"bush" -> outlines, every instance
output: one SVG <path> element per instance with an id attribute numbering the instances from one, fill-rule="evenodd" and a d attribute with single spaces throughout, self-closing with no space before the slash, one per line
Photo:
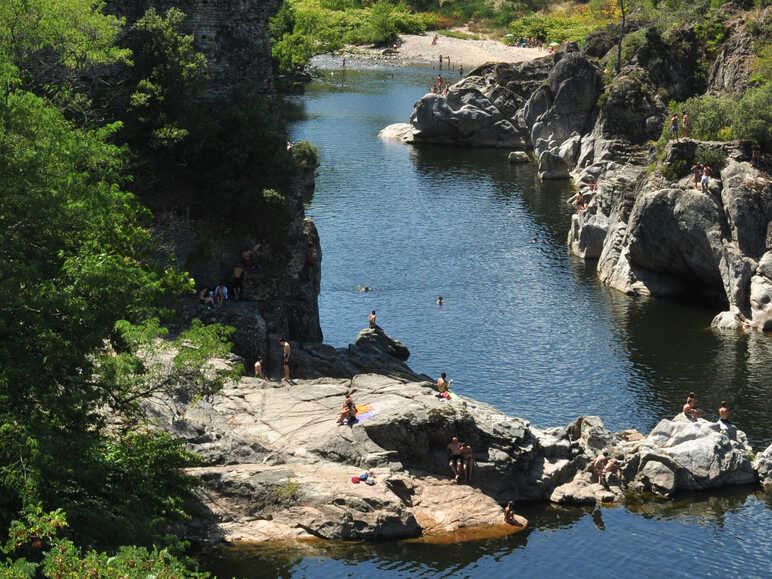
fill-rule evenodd
<path id="1" fill-rule="evenodd" d="M 719 149 L 712 149 L 700 145 L 696 148 L 694 159 L 695 163 L 700 163 L 709 166 L 716 175 L 726 166 L 727 158 L 726 154 Z"/>
<path id="2" fill-rule="evenodd" d="M 749 89 L 738 102 L 734 111 L 732 127 L 736 138 L 756 141 L 767 150 L 772 146 L 772 82 L 768 82 L 759 87 Z"/>
<path id="3" fill-rule="evenodd" d="M 301 141 L 295 144 L 294 144 L 291 150 L 292 156 L 296 164 L 303 170 L 314 170 L 319 166 L 318 153 L 318 149 L 313 145 L 307 141 Z"/>

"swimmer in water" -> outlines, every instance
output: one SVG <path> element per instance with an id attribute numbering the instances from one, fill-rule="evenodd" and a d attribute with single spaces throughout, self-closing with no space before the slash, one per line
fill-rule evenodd
<path id="1" fill-rule="evenodd" d="M 366 285 L 367 286 L 358 286 L 358 291 L 363 292 L 369 292 L 374 290 L 374 288 Z"/>
<path id="2" fill-rule="evenodd" d="M 444 302 L 444 300 L 442 296 L 439 296 L 436 301 L 436 304 L 440 306 L 442 306 Z"/>

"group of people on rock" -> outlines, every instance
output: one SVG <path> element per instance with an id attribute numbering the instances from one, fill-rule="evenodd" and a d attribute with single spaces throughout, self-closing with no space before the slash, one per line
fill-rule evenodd
<path id="1" fill-rule="evenodd" d="M 436 81 L 431 87 L 431 92 L 435 94 L 446 95 L 449 89 L 449 83 L 443 79 L 442 75 L 438 74 Z"/>
<path id="2" fill-rule="evenodd" d="M 239 263 L 233 267 L 231 277 L 229 281 L 221 280 L 213 287 L 204 287 L 200 289 L 198 295 L 200 304 L 206 306 L 210 309 L 221 306 L 230 299 L 237 301 L 241 299 L 244 277 L 246 271 L 256 271 L 259 269 L 255 253 L 252 249 L 246 248 L 241 251 Z"/>
<path id="3" fill-rule="evenodd" d="M 695 421 L 703 416 L 704 411 L 696 407 L 696 397 L 694 393 L 690 391 L 682 408 L 683 415 L 690 420 Z M 729 418 L 729 410 L 726 401 L 721 401 L 721 404 L 717 411 L 719 417 L 717 422 L 726 425 L 731 425 Z"/>
<path id="4" fill-rule="evenodd" d="M 589 196 L 594 195 L 597 189 L 597 182 L 594 178 L 588 182 L 588 190 L 586 194 L 583 194 L 581 190 L 576 193 L 574 197 L 574 202 L 576 209 L 576 214 L 584 210 L 588 207 L 590 201 Z"/>
<path id="5" fill-rule="evenodd" d="M 675 112 L 671 117 L 671 134 L 673 139 L 678 140 L 681 136 L 688 139 L 689 125 L 688 113 L 682 111 L 681 116 L 681 124 L 679 128 L 679 115 Z"/>
<path id="6" fill-rule="evenodd" d="M 614 457 L 609 457 L 609 450 L 604 450 L 590 463 L 590 470 L 592 474 L 593 481 L 601 484 L 604 488 L 609 489 L 609 483 L 612 477 L 616 475 L 621 468 L 625 457 L 621 455 Z"/>
<path id="7" fill-rule="evenodd" d="M 286 381 L 292 384 L 290 374 L 291 344 L 284 338 L 280 338 L 279 343 L 281 348 L 282 360 L 282 376 L 281 381 Z M 262 356 L 257 358 L 254 364 L 254 376 L 262 379 L 266 379 L 266 376 L 264 368 L 264 360 Z"/>
<path id="8" fill-rule="evenodd" d="M 696 188 L 701 189 L 703 193 L 707 194 L 709 191 L 709 182 L 712 175 L 712 170 L 709 165 L 701 163 L 697 163 L 690 168 L 694 178 L 694 183 Z"/>

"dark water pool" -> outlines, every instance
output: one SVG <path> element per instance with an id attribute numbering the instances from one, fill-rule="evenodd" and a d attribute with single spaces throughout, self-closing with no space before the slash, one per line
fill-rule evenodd
<path id="1" fill-rule="evenodd" d="M 324 256 L 320 313 L 326 342 L 338 346 L 349 344 L 375 308 L 380 326 L 411 348 L 410 366 L 433 377 L 445 370 L 458 391 L 543 426 L 564 425 L 583 414 L 599 414 L 612 430 L 633 427 L 645 432 L 661 418 L 676 414 L 691 389 L 710 418 L 723 398 L 757 450 L 772 442 L 772 337 L 717 334 L 708 328 L 715 311 L 664 300 L 635 299 L 603 287 L 597 280 L 594 267 L 568 255 L 565 241 L 572 211 L 564 201 L 572 194 L 569 184 L 539 184 L 533 166 L 509 166 L 505 151 L 430 147 L 414 148 L 377 139 L 378 130 L 391 123 L 404 121 L 436 73 L 430 70 L 376 69 L 327 71 L 295 102 L 301 114 L 292 129 L 293 140 L 307 139 L 319 146 L 321 157 L 316 193 L 307 210 L 319 229 Z M 697 495 L 667 503 L 588 510 L 524 505 L 521 510 L 532 522 L 529 532 L 509 538 L 446 546 L 407 543 L 323 545 L 226 550 L 207 565 L 223 576 L 514 576 L 772 576 L 772 499 L 747 488 L 717 495 Z M 376 289 L 368 294 L 356 290 L 365 284 Z M 446 299 L 442 308 L 433 303 L 440 294 Z"/>

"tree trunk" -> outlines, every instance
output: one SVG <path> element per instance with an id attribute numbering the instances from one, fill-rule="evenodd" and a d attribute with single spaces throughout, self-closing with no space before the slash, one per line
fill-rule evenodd
<path id="1" fill-rule="evenodd" d="M 616 72 L 619 73 L 621 69 L 622 51 L 622 44 L 625 34 L 625 0 L 619 0 L 619 5 L 621 13 L 621 19 L 617 52 Z"/>

